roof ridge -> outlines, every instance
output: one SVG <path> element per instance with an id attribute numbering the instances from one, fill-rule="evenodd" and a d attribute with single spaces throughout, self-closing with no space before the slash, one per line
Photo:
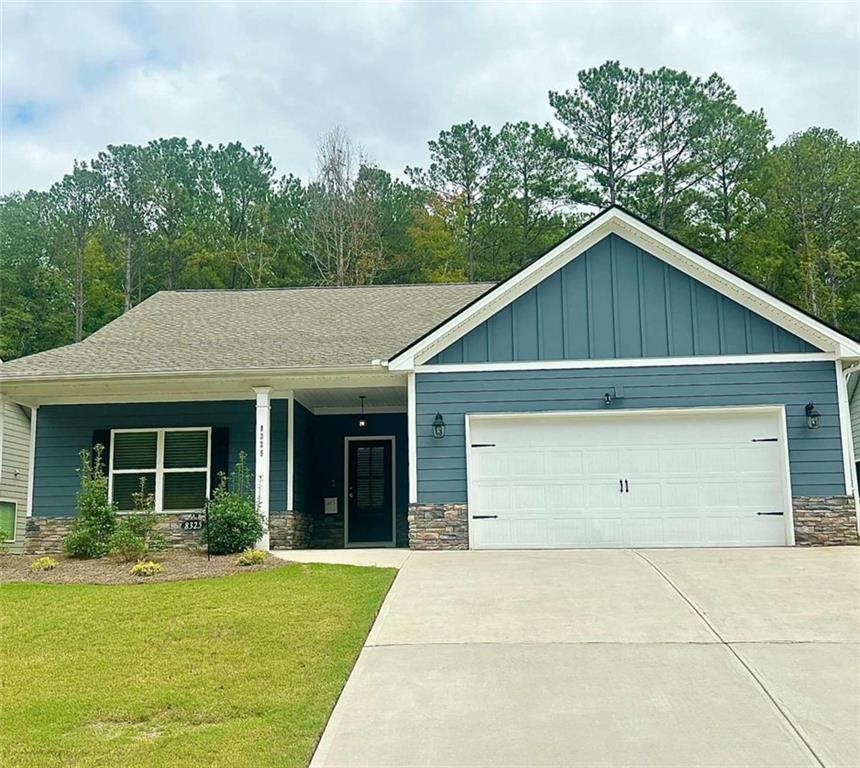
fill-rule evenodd
<path id="1" fill-rule="evenodd" d="M 162 294 L 191 293 L 236 293 L 306 291 L 324 290 L 341 291 L 359 289 L 388 288 L 408 288 L 457 287 L 465 287 L 495 285 L 498 281 L 486 280 L 488 281 L 462 282 L 437 282 L 415 283 L 384 283 L 341 286 L 326 285 L 314 286 L 293 286 L 254 288 L 198 288 L 164 289 L 158 291 L 151 296 Z"/>

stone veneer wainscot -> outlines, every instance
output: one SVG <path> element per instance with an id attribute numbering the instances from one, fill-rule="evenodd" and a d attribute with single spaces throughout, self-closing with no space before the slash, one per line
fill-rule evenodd
<path id="1" fill-rule="evenodd" d="M 270 512 L 269 519 L 269 531 L 270 549 L 304 549 L 310 546 L 312 531 L 312 525 L 311 516 L 305 513 L 293 510 L 284 512 Z"/>
<path id="2" fill-rule="evenodd" d="M 435 504 L 411 504 L 408 511 L 409 547 L 415 550 L 464 550 L 469 548 L 468 533 L 468 509 L 465 503 L 439 503 Z"/>
<path id="3" fill-rule="evenodd" d="M 24 544 L 24 553 L 35 555 L 61 553 L 63 549 L 63 541 L 69 532 L 74 516 L 57 516 L 47 517 L 35 516 L 27 519 Z M 158 530 L 164 535 L 170 548 L 195 548 L 202 545 L 200 530 L 183 530 L 181 526 L 182 521 L 193 517 L 187 513 L 177 514 L 158 514 Z"/>
<path id="4" fill-rule="evenodd" d="M 859 544 L 855 501 L 852 496 L 836 496 L 796 497 L 793 500 L 795 539 L 797 545 L 818 546 Z"/>

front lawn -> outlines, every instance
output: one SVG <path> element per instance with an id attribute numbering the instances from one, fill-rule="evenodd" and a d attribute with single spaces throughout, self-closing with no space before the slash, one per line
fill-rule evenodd
<path id="1" fill-rule="evenodd" d="M 346 566 L 292 564 L 271 570 L 209 579 L 134 585 L 58 585 L 11 583 L 0 585 L 0 764 L 14 766 L 227 766 L 305 766 L 396 571 Z"/>

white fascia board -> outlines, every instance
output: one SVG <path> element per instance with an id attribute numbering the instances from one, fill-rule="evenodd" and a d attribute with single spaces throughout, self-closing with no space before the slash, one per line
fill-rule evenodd
<path id="1" fill-rule="evenodd" d="M 450 319 L 422 340 L 389 361 L 389 369 L 393 371 L 413 370 L 528 291 L 548 276 L 573 260 L 609 234 L 617 234 L 693 278 L 802 338 L 812 345 L 834 353 L 840 358 L 854 358 L 860 356 L 860 344 L 832 329 L 689 249 L 619 209 L 610 209 L 511 278 Z"/>
<path id="2" fill-rule="evenodd" d="M 548 361 L 487 363 L 479 363 L 419 365 L 415 369 L 415 373 L 447 373 L 470 372 L 562 370 L 577 370 L 613 368 L 669 367 L 699 365 L 717 365 L 827 361 L 836 361 L 836 354 L 828 352 L 788 353 L 648 358 L 631 358 L 592 360 L 588 359 Z"/>

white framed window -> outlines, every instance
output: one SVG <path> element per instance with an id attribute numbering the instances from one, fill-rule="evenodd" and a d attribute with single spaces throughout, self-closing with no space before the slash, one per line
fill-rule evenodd
<path id="1" fill-rule="evenodd" d="M 210 493 L 211 441 L 211 427 L 181 427 L 169 428 L 111 429 L 109 480 L 109 497 L 120 512 L 130 511 L 134 508 L 132 495 L 139 492 L 142 478 L 145 492 L 154 495 L 156 512 L 190 512 L 202 509 Z"/>
<path id="2" fill-rule="evenodd" d="M 10 499 L 0 499 L 0 541 L 7 542 L 14 542 L 16 535 L 17 509 L 17 502 Z"/>

